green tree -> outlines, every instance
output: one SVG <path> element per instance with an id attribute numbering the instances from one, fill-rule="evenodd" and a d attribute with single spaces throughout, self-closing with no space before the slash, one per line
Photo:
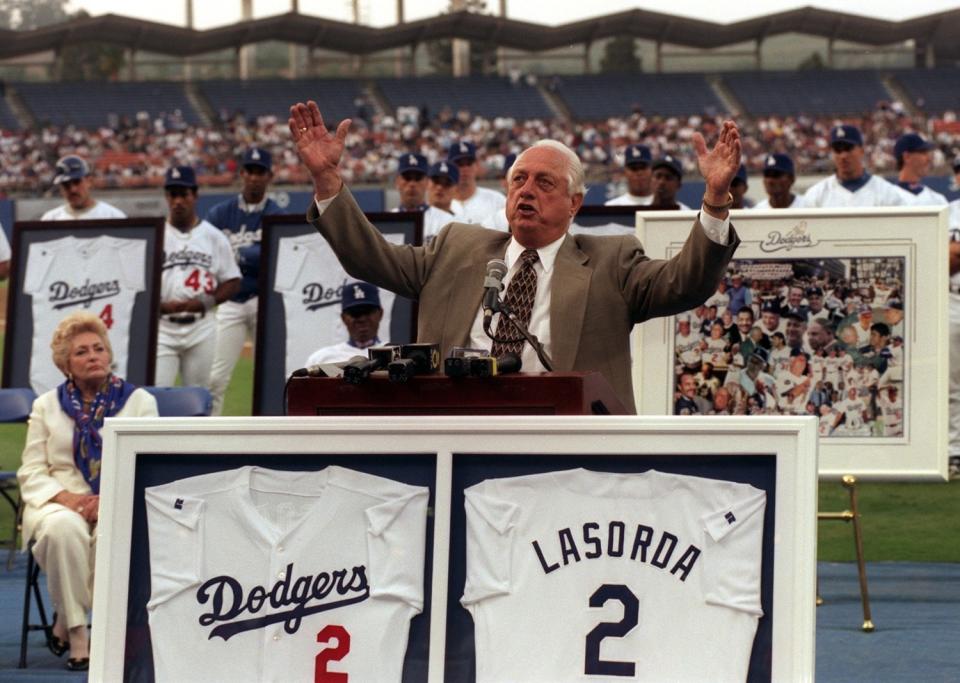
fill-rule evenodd
<path id="1" fill-rule="evenodd" d="M 635 55 L 636 41 L 632 36 L 617 36 L 606 43 L 600 65 L 601 73 L 639 73 L 642 69 L 642 60 Z"/>
<path id="2" fill-rule="evenodd" d="M 69 0 L 0 0 L 0 27 L 19 30 L 30 30 L 65 21 L 71 17 L 66 8 Z"/>
<path id="3" fill-rule="evenodd" d="M 496 45 L 489 41 L 470 40 L 470 73 L 474 75 L 495 73 L 496 69 Z M 428 58 L 433 72 L 442 75 L 450 75 L 452 71 L 452 40 L 445 39 L 427 43 Z M 450 0 L 448 8 L 444 12 L 465 11 L 483 14 L 487 13 L 487 5 L 486 0 Z"/>

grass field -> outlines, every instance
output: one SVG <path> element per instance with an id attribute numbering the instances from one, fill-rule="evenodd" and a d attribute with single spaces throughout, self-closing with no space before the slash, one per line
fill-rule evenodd
<path id="1" fill-rule="evenodd" d="M 865 554 L 868 561 L 960 562 L 960 479 L 949 483 L 880 483 L 864 482 L 859 487 L 859 502 L 863 525 Z M 855 557 L 851 524 L 842 522 L 831 521 L 819 523 L 818 551 L 820 561 L 853 561 Z M 225 400 L 224 415 L 246 416 L 251 414 L 253 371 L 252 359 L 244 356 L 239 362 Z M 23 424 L 0 424 L 0 470 L 15 470 L 18 466 L 26 430 Z M 837 482 L 821 482 L 819 493 L 820 510 L 833 512 L 847 509 L 849 500 L 846 490 Z M 0 504 L 0 539 L 9 537 L 13 517 L 8 505 Z M 5 301 L 5 287 L 0 286 L 0 300 Z M 0 334 L 0 354 L 4 340 Z"/>

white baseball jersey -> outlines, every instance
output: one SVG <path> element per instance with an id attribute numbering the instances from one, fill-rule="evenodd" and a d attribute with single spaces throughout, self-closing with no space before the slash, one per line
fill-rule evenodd
<path id="1" fill-rule="evenodd" d="M 425 244 L 437 236 L 442 228 L 448 224 L 456 220 L 454 214 L 434 206 L 430 206 L 424 211 L 423 222 L 423 243 Z"/>
<path id="2" fill-rule="evenodd" d="M 492 214 L 497 211 L 503 211 L 506 203 L 506 197 L 498 191 L 482 187 L 477 187 L 475 193 L 467 200 L 454 199 L 451 205 L 454 214 L 459 221 L 467 223 L 482 224 Z"/>
<path id="3" fill-rule="evenodd" d="M 690 334 L 684 335 L 677 333 L 675 337 L 675 352 L 680 362 L 689 367 L 700 364 L 702 355 L 700 346 L 702 338 L 697 332 L 691 332 Z"/>
<path id="4" fill-rule="evenodd" d="M 877 400 L 877 405 L 881 414 L 880 420 L 882 425 L 882 435 L 886 437 L 892 437 L 903 436 L 903 408 L 900 391 L 896 394 L 896 398 L 891 399 L 888 390 L 882 390 L 878 393 Z"/>
<path id="5" fill-rule="evenodd" d="M 726 292 L 722 292 L 717 291 L 706 300 L 705 305 L 709 307 L 712 306 L 717 306 L 717 313 L 718 317 L 722 315 L 725 312 L 729 306 L 730 298 Z"/>
<path id="6" fill-rule="evenodd" d="M 461 602 L 475 620 L 476 682 L 657 681 L 745 681 L 757 623 L 762 613 L 760 601 L 761 558 L 765 492 L 745 484 L 649 471 L 637 474 L 600 473 L 581 469 L 486 481 L 466 489 L 467 547 L 466 582 Z"/>
<path id="7" fill-rule="evenodd" d="M 604 205 L 611 206 L 636 205 L 651 205 L 655 195 L 638 196 L 627 192 L 623 194 L 606 201 Z"/>
<path id="8" fill-rule="evenodd" d="M 839 412 L 845 414 L 845 420 L 835 431 L 836 434 L 842 432 L 848 435 L 858 435 L 862 433 L 865 428 L 869 431 L 864 422 L 864 412 L 867 408 L 865 403 L 859 396 L 853 399 L 845 398 L 835 404 L 835 409 Z"/>
<path id="9" fill-rule="evenodd" d="M 820 416 L 819 419 L 818 430 L 819 436 L 823 437 L 830 436 L 833 432 L 834 426 L 838 418 L 838 414 L 831 409 L 829 412 Z"/>
<path id="10" fill-rule="evenodd" d="M 907 191 L 913 198 L 914 204 L 920 206 L 944 206 L 948 204 L 946 197 L 927 186 L 923 186 L 919 193 L 915 193 Z"/>
<path id="11" fill-rule="evenodd" d="M 230 242 L 223 232 L 205 220 L 201 220 L 196 226 L 185 232 L 173 226 L 168 222 L 165 226 L 164 257 L 161 284 L 161 301 L 190 300 L 198 298 L 204 294 L 212 295 L 220 284 L 226 281 L 242 277 Z"/>
<path id="12" fill-rule="evenodd" d="M 794 195 L 794 198 L 790 205 L 785 208 L 804 208 L 806 205 L 802 195 Z M 748 208 L 757 209 L 772 209 L 768 198 L 758 201 L 754 206 Z"/>
<path id="13" fill-rule="evenodd" d="M 804 414 L 807 401 L 811 387 L 811 379 L 806 376 L 798 376 L 789 371 L 784 371 L 776 374 L 776 390 L 778 406 L 786 413 L 795 414 Z M 792 395 L 795 389 L 797 395 Z"/>
<path id="14" fill-rule="evenodd" d="M 103 201 L 95 200 L 94 204 L 88 209 L 77 212 L 68 204 L 64 204 L 48 211 L 43 214 L 41 218 L 42 221 L 80 220 L 103 219 L 118 219 L 127 218 L 126 214 L 117 208 Z"/>
<path id="15" fill-rule="evenodd" d="M 791 349 L 786 346 L 779 348 L 772 348 L 769 353 L 768 366 L 772 374 L 777 375 L 781 372 L 785 372 L 789 369 L 791 354 Z"/>
<path id="16" fill-rule="evenodd" d="M 46 242 L 35 242 L 29 245 L 23 292 L 32 298 L 33 335 L 29 375 L 31 387 L 38 395 L 63 383 L 64 375 L 53 363 L 49 346 L 55 328 L 65 316 L 79 309 L 86 309 L 98 315 L 106 325 L 113 350 L 114 370 L 120 376 L 126 377 L 129 342 L 129 330 L 136 294 L 144 289 L 146 242 L 142 239 L 130 239 L 105 236 L 87 239 L 69 236 Z"/>
<path id="17" fill-rule="evenodd" d="M 147 605 L 156 680 L 183 683 L 194 681 L 400 681 L 411 618 L 423 609 L 427 489 L 334 466 L 315 472 L 291 472 L 247 467 L 188 478 L 145 489 L 151 570 L 151 596 Z"/>
<path id="18" fill-rule="evenodd" d="M 843 187 L 835 174 L 818 182 L 808 189 L 803 198 L 805 208 L 834 207 L 873 207 L 914 205 L 913 195 L 880 177 L 872 175 L 865 185 L 853 192 Z"/>
<path id="19" fill-rule="evenodd" d="M 0 224 L 0 262 L 9 261 L 11 257 L 11 248 L 2 224 Z"/>
<path id="20" fill-rule="evenodd" d="M 342 286 L 351 280 L 328 244 L 317 232 L 303 235 L 279 239 L 274 290 L 282 294 L 286 324 L 286 345 L 285 372 L 288 376 L 301 366 L 304 360 L 320 347 L 332 345 L 350 337 L 340 318 Z M 380 290 L 380 300 L 384 313 L 379 327 L 385 337 L 389 334 L 395 294 L 387 290 Z M 403 244 L 403 235 L 395 233 L 383 235 L 390 243 Z"/>
<path id="21" fill-rule="evenodd" d="M 367 349 L 360 349 L 352 345 L 348 341 L 324 347 L 317 350 L 308 357 L 305 363 L 306 367 L 314 365 L 344 362 L 349 360 L 354 357 L 359 356 L 366 358 L 368 355 Z"/>

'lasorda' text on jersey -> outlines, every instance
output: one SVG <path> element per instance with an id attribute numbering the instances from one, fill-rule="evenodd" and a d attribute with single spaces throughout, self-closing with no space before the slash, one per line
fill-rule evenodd
<path id="1" fill-rule="evenodd" d="M 270 589 L 257 585 L 246 591 L 239 581 L 229 575 L 221 575 L 208 580 L 199 587 L 196 596 L 199 604 L 210 604 L 210 611 L 200 615 L 198 620 L 201 626 L 208 626 L 218 622 L 224 622 L 210 631 L 209 638 L 222 637 L 225 641 L 239 633 L 264 627 L 283 621 L 285 631 L 292 635 L 299 629 L 303 617 L 366 601 L 370 595 L 365 566 L 355 566 L 352 570 L 342 569 L 294 578 L 294 564 L 290 563 L 280 579 Z M 287 607 L 291 608 L 257 617 L 238 619 L 243 614 L 258 614 L 266 605 L 275 610 Z M 334 592 L 343 599 L 324 600 Z"/>
<path id="2" fill-rule="evenodd" d="M 55 281 L 49 285 L 49 300 L 53 305 L 53 309 L 60 309 L 72 306 L 82 305 L 87 308 L 95 300 L 110 298 L 118 295 L 121 289 L 119 280 L 115 279 L 103 282 L 93 283 L 88 279 L 81 286 L 72 286 L 66 281 Z"/>
<path id="3" fill-rule="evenodd" d="M 587 522 L 582 525 L 580 540 L 575 539 L 573 531 L 569 528 L 558 529 L 556 542 L 532 540 L 532 547 L 545 574 L 550 573 L 573 562 L 596 559 L 603 557 L 622 558 L 649 564 L 660 569 L 667 569 L 684 582 L 700 556 L 701 549 L 690 543 L 682 553 L 676 552 L 680 542 L 677 536 L 667 531 L 659 532 L 650 526 L 639 524 L 628 534 L 627 525 L 621 521 L 611 521 L 605 525 L 595 522 Z"/>

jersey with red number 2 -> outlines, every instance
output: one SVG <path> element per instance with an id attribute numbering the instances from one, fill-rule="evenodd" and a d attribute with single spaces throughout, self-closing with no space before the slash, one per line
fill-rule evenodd
<path id="1" fill-rule="evenodd" d="M 341 661 L 350 651 L 350 636 L 344 627 L 337 625 L 328 625 L 317 633 L 317 642 L 328 645 L 316 656 L 315 665 L 315 676 L 314 683 L 348 683 L 348 673 L 332 672 L 327 670 L 327 663 Z M 336 646 L 330 646 L 331 641 L 336 641 Z"/>

